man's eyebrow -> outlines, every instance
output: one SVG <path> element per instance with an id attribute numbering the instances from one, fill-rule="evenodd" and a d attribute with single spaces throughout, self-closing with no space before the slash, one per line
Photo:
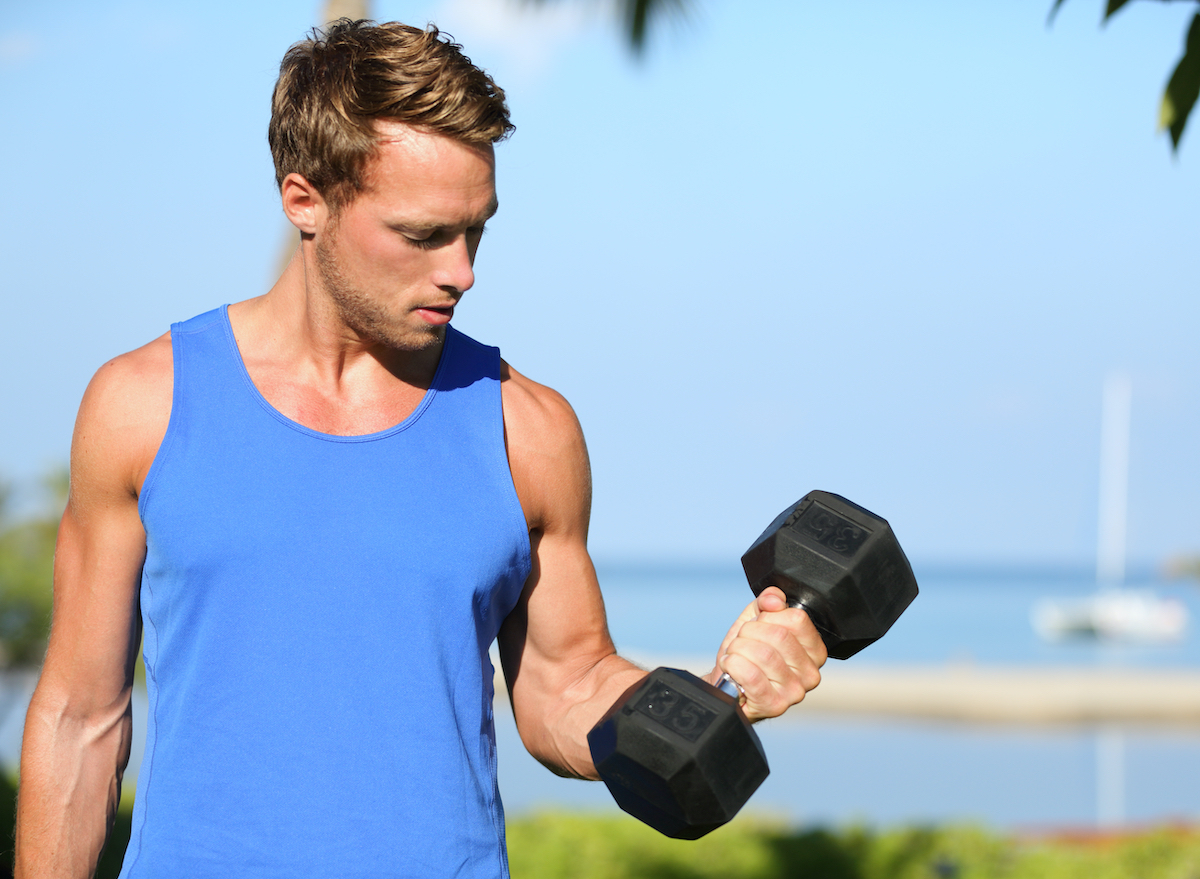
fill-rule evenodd
<path id="1" fill-rule="evenodd" d="M 411 232 L 424 233 L 431 233 L 445 228 L 448 224 L 436 222 L 403 221 L 393 224 Z M 486 209 L 481 213 L 477 219 L 471 221 L 471 225 L 483 225 L 497 213 L 499 206 L 498 199 L 493 199 Z"/>

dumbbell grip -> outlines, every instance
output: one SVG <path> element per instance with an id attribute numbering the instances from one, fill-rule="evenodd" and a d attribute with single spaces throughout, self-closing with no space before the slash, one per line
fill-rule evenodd
<path id="1" fill-rule="evenodd" d="M 736 681 L 732 679 L 728 673 L 723 673 L 715 687 L 733 698 L 740 701 L 744 694 L 744 690 Z M 812 612 L 809 606 L 798 600 L 789 598 L 787 606 L 801 609 L 812 617 Z"/>

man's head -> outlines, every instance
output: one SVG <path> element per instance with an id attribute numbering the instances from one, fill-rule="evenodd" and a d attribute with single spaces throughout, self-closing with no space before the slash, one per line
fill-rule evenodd
<path id="1" fill-rule="evenodd" d="M 432 25 L 425 31 L 397 23 L 373 24 L 343 20 L 292 47 L 284 57 L 274 93 L 269 135 L 278 186 L 289 173 L 298 173 L 316 188 L 336 212 L 365 188 L 365 167 L 377 151 L 376 119 L 396 121 L 479 148 L 500 141 L 512 131 L 502 89 L 463 54 L 459 45 L 442 38 Z"/>

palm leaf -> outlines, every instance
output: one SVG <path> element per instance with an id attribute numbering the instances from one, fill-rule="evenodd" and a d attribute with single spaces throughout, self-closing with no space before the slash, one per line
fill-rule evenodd
<path id="1" fill-rule="evenodd" d="M 1200 93 L 1200 11 L 1192 20 L 1185 42 L 1184 54 L 1178 62 L 1165 89 L 1160 103 L 1159 128 L 1170 133 L 1173 150 L 1177 150 L 1187 121 Z M 1104 23 L 1128 4 L 1129 0 L 1106 0 Z M 1065 0 L 1054 0 L 1048 18 L 1048 24 L 1052 23 Z M 1179 0 L 1158 0 L 1158 2 L 1179 2 Z M 1198 0 L 1185 0 L 1194 3 Z"/>
<path id="2" fill-rule="evenodd" d="M 667 14 L 679 15 L 687 12 L 690 0 L 622 0 L 623 9 L 622 13 L 629 42 L 635 53 L 641 53 L 644 49 L 652 20 Z"/>
<path id="3" fill-rule="evenodd" d="M 1107 0 L 1104 16 L 1105 22 L 1114 15 L 1127 4 L 1130 0 Z M 1055 0 L 1048 16 L 1048 24 L 1052 23 L 1065 0 Z M 1159 2 L 1177 2 L 1177 0 L 1159 0 Z M 1194 2 L 1194 0 L 1185 0 L 1185 2 Z"/>
<path id="4" fill-rule="evenodd" d="M 1066 0 L 1055 0 L 1048 16 L 1047 25 L 1052 24 L 1057 14 L 1059 9 Z"/>
<path id="5" fill-rule="evenodd" d="M 1185 45 L 1184 53 L 1177 65 L 1165 89 L 1160 107 L 1160 128 L 1168 130 L 1172 140 L 1173 148 L 1177 150 L 1184 128 L 1200 93 L 1200 13 L 1196 14 L 1190 26 Z"/>
<path id="6" fill-rule="evenodd" d="M 680 16 L 686 15 L 692 7 L 699 4 L 699 0 L 616 0 L 615 5 L 628 44 L 635 54 L 640 55 L 644 50 L 651 30 L 655 22 L 669 15 Z M 525 0 L 540 6 L 553 0 Z"/>

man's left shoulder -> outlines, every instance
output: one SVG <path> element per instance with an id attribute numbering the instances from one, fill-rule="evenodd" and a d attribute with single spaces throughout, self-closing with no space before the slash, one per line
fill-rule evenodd
<path id="1" fill-rule="evenodd" d="M 502 397 L 506 427 L 510 433 L 517 431 L 532 438 L 541 435 L 548 441 L 568 440 L 577 435 L 582 440 L 582 433 L 575 412 L 563 395 L 548 386 L 538 383 L 518 371 L 502 359 L 500 367 Z"/>
<path id="2" fill-rule="evenodd" d="M 591 494 L 591 476 L 587 450 L 581 427 L 573 409 L 564 397 L 556 391 L 525 376 L 501 361 L 501 384 L 507 453 L 515 486 L 530 527 L 545 532 L 552 530 L 585 534 Z"/>

